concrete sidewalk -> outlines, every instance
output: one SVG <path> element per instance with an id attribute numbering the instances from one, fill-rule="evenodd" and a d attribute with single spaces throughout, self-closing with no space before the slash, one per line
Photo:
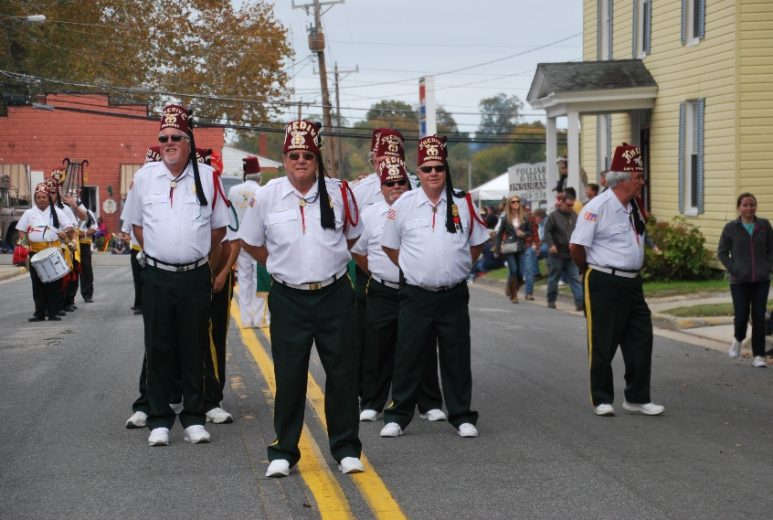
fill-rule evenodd
<path id="1" fill-rule="evenodd" d="M 653 324 L 656 334 L 680 340 L 699 346 L 726 353 L 732 341 L 734 332 L 733 317 L 677 317 L 664 313 L 669 309 L 702 304 L 733 303 L 728 286 L 727 292 L 699 293 L 658 298 L 648 298 L 647 302 L 652 313 Z M 558 290 L 557 309 L 567 312 L 575 312 L 573 298 L 569 290 Z M 501 291 L 504 299 L 505 280 L 490 279 L 484 275 L 475 280 L 474 285 L 483 286 Z M 546 285 L 535 285 L 534 301 L 520 300 L 522 304 L 547 305 Z M 751 327 L 749 326 L 741 353 L 741 359 L 751 358 Z M 766 336 L 766 351 L 773 349 L 773 336 Z"/>

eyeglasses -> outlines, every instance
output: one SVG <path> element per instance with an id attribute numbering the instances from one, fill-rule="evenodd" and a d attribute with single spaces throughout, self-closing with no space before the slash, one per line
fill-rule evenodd
<path id="1" fill-rule="evenodd" d="M 520 203 L 520 199 L 514 199 L 510 201 L 510 204 L 516 203 Z"/>
<path id="2" fill-rule="evenodd" d="M 163 135 L 158 137 L 158 141 L 163 144 L 168 142 L 170 139 L 174 142 L 179 142 L 183 139 L 189 140 L 187 136 L 177 135 L 167 136 L 163 136 Z"/>
<path id="3" fill-rule="evenodd" d="M 405 186 L 408 182 L 404 179 L 400 179 L 402 180 L 392 181 L 387 181 L 383 184 L 388 187 L 393 187 L 396 185 L 401 186 Z"/>
<path id="4" fill-rule="evenodd" d="M 304 160 L 309 161 L 310 161 L 316 158 L 315 154 L 308 152 L 304 153 L 291 153 L 287 154 L 287 156 L 290 160 L 295 161 L 299 160 L 301 156 L 302 156 Z"/>
<path id="5" fill-rule="evenodd" d="M 439 173 L 442 173 L 446 171 L 446 166 L 444 165 L 439 165 L 435 166 L 422 166 L 418 167 L 419 170 L 424 173 L 430 173 L 434 170 Z"/>

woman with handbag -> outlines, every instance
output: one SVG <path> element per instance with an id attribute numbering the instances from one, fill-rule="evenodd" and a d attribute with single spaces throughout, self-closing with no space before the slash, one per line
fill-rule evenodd
<path id="1" fill-rule="evenodd" d="M 525 239 L 532 235 L 531 227 L 526 209 L 521 204 L 519 195 L 513 195 L 508 198 L 505 210 L 496 228 L 496 241 L 494 251 L 499 255 L 503 255 L 509 270 L 506 293 L 512 303 L 518 303 L 518 291 L 523 282 L 524 272 L 524 261 Z"/>

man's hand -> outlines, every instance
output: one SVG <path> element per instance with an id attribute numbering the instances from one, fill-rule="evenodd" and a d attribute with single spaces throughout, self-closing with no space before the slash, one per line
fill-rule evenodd
<path id="1" fill-rule="evenodd" d="M 227 278 L 227 271 L 223 270 L 216 276 L 214 280 L 212 289 L 213 293 L 217 293 L 221 292 L 223 288 Z"/>
<path id="2" fill-rule="evenodd" d="M 548 251 L 549 251 L 550 254 L 557 254 L 558 252 L 557 246 L 553 245 L 551 246 L 550 246 Z"/>

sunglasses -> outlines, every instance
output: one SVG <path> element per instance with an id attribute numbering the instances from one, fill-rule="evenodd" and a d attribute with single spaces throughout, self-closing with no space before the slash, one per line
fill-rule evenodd
<path id="1" fill-rule="evenodd" d="M 419 170 L 424 173 L 431 173 L 433 170 L 439 173 L 442 173 L 446 171 L 446 166 L 444 165 L 439 165 L 435 166 L 422 166 L 418 167 Z"/>
<path id="2" fill-rule="evenodd" d="M 309 161 L 313 160 L 316 156 L 312 153 L 307 153 L 302 154 L 298 153 L 291 153 L 287 154 L 287 156 L 290 160 L 295 161 L 299 160 L 301 156 L 302 156 L 304 160 Z"/>
<path id="3" fill-rule="evenodd" d="M 387 181 L 383 184 L 388 187 L 401 186 L 405 186 L 407 183 L 407 181 L 403 179 L 395 181 Z"/>
<path id="4" fill-rule="evenodd" d="M 520 199 L 514 199 L 510 201 L 511 205 L 513 203 L 520 203 Z"/>
<path id="5" fill-rule="evenodd" d="M 183 139 L 189 140 L 188 139 L 188 137 L 180 135 L 173 135 L 171 136 L 160 136 L 158 137 L 158 141 L 163 144 L 163 143 L 167 143 L 170 139 L 174 142 L 179 142 Z"/>

